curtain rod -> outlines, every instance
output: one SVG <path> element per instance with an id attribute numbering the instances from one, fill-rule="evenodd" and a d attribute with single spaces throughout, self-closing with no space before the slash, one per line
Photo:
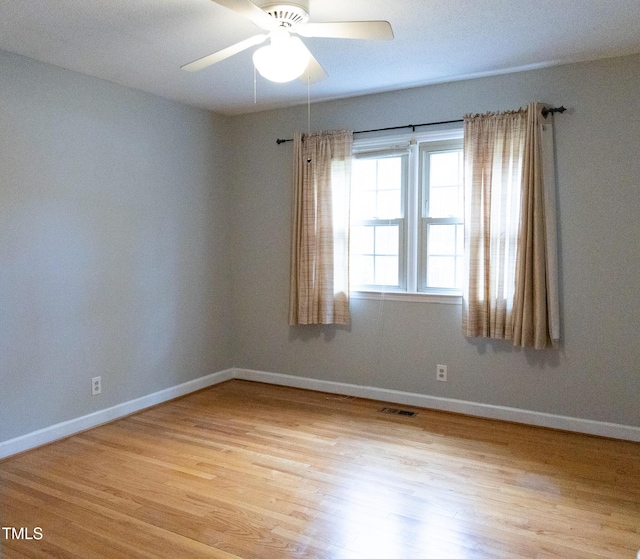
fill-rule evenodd
<path id="1" fill-rule="evenodd" d="M 355 131 L 352 134 L 358 134 L 365 133 L 386 131 L 411 128 L 414 133 L 417 127 L 430 126 L 455 123 L 464 122 L 464 119 L 458 119 L 454 120 L 414 124 L 367 130 Z M 553 114 L 557 112 L 562 113 L 566 111 L 565 106 L 554 108 L 544 108 L 541 112 L 545 120 L 549 114 Z M 277 144 L 280 144 L 294 141 L 291 137 L 290 139 L 277 139 Z"/>

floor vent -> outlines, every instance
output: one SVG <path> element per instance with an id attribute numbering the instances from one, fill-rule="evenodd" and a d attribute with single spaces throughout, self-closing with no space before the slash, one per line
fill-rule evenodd
<path id="1" fill-rule="evenodd" d="M 417 412 L 413 411 L 406 410 L 395 408 L 385 407 L 380 410 L 383 413 L 399 415 L 411 417 L 417 415 Z"/>

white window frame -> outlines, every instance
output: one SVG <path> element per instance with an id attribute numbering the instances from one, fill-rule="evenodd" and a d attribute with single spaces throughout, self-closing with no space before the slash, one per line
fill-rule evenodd
<path id="1" fill-rule="evenodd" d="M 449 140 L 461 140 L 463 136 L 463 128 L 461 123 L 453 126 L 449 125 L 445 128 L 430 129 L 392 134 L 368 134 L 363 138 L 355 137 L 353 151 L 355 157 L 367 155 L 384 154 L 409 150 L 408 179 L 404 210 L 405 229 L 403 243 L 405 248 L 404 255 L 405 281 L 403 290 L 387 290 L 377 286 L 352 288 L 351 297 L 355 299 L 375 299 L 454 304 L 461 304 L 462 290 L 450 289 L 425 289 L 424 273 L 419 270 L 425 268 L 419 260 L 423 241 L 419 232 L 422 220 L 421 211 L 422 198 L 421 187 L 421 167 L 420 144 L 427 142 L 441 142 Z"/>
<path id="2" fill-rule="evenodd" d="M 380 159 L 386 157 L 407 157 L 401 162 L 402 182 L 406 186 L 403 190 L 401 201 L 402 216 L 397 218 L 375 218 L 358 221 L 360 225 L 378 226 L 393 225 L 398 226 L 399 241 L 398 252 L 398 272 L 399 286 L 365 285 L 360 286 L 364 291 L 373 292 L 383 290 L 386 292 L 405 292 L 407 288 L 406 282 L 407 274 L 407 255 L 408 251 L 406 247 L 408 236 L 408 229 L 407 224 L 408 220 L 407 211 L 408 206 L 407 199 L 409 184 L 409 169 L 410 161 L 408 149 L 391 148 L 391 149 L 369 151 L 357 153 L 354 152 L 354 158 L 359 158 L 363 159 L 372 158 Z"/>

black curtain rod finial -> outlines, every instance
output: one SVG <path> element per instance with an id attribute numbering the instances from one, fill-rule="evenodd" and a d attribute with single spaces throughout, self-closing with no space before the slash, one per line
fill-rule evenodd
<path id="1" fill-rule="evenodd" d="M 564 113 L 567 109 L 563 106 L 555 108 L 546 108 L 548 107 L 543 108 L 541 112 L 542 116 L 546 119 L 547 118 L 549 114 L 560 113 Z"/>

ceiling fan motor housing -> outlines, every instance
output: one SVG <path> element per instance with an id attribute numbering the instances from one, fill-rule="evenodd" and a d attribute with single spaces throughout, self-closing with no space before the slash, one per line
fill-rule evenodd
<path id="1" fill-rule="evenodd" d="M 259 4 L 260 8 L 278 21 L 280 25 L 283 25 L 291 27 L 298 24 L 306 23 L 309 19 L 309 0 L 303 0 L 277 1 L 267 0 Z"/>

